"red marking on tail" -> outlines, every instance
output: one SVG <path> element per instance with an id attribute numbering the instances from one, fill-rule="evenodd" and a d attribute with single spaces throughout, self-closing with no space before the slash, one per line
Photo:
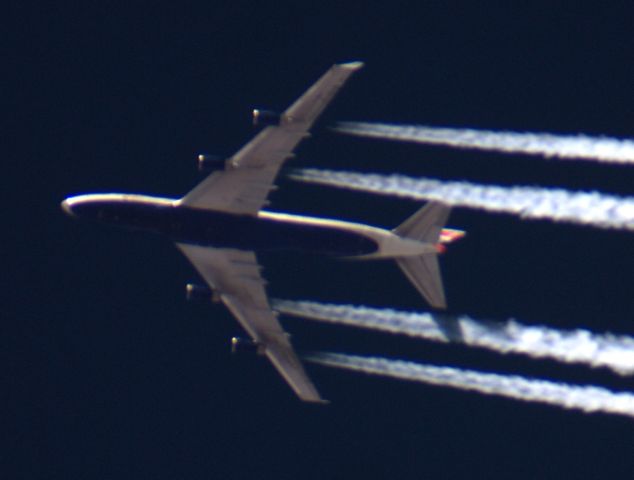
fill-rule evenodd
<path id="1" fill-rule="evenodd" d="M 439 243 L 438 243 L 434 245 L 438 254 L 442 254 L 446 253 L 447 249 L 443 244 Z"/>

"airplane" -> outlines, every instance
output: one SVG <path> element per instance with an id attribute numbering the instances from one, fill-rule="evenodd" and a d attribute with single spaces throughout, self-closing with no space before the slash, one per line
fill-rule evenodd
<path id="1" fill-rule="evenodd" d="M 282 114 L 260 110 L 253 110 L 253 122 L 264 127 L 250 142 L 227 160 L 204 154 L 198 156 L 198 169 L 212 172 L 191 191 L 179 199 L 116 193 L 76 195 L 61 202 L 62 211 L 73 217 L 96 220 L 132 229 L 160 233 L 173 240 L 206 282 L 206 286 L 189 284 L 186 291 L 189 299 L 202 297 L 222 302 L 247 332 L 251 339 L 232 338 L 232 350 L 251 350 L 266 356 L 300 399 L 307 402 L 326 403 L 310 380 L 269 302 L 255 251 L 288 249 L 314 252 L 329 255 L 367 259 L 393 258 L 426 300 L 435 308 L 446 308 L 446 303 L 437 257 L 444 245 L 460 238 L 465 232 L 444 228 L 451 208 L 441 203 L 429 203 L 392 231 L 355 223 L 264 210 L 269 193 L 276 188 L 273 183 L 283 163 L 294 156 L 293 151 L 303 138 L 308 137 L 311 126 L 351 75 L 363 66 L 361 61 L 334 65 Z"/>

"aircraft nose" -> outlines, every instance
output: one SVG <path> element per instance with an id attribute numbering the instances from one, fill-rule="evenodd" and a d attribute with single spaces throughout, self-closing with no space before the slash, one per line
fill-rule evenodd
<path id="1" fill-rule="evenodd" d="M 76 216 L 75 212 L 73 212 L 72 207 L 67 199 L 61 202 L 61 207 L 64 212 L 69 216 L 73 217 L 77 217 Z"/>

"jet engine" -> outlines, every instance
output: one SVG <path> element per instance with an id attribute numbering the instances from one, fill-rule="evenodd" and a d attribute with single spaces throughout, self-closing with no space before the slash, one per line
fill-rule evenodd
<path id="1" fill-rule="evenodd" d="M 252 114 L 253 122 L 253 126 L 275 126 L 279 125 L 282 116 L 278 113 L 273 111 L 267 110 L 254 109 Z"/>
<path id="2" fill-rule="evenodd" d="M 199 172 L 211 172 L 219 170 L 223 170 L 225 166 L 225 159 L 217 155 L 207 154 L 199 154 L 197 157 L 197 164 Z"/>
<path id="3" fill-rule="evenodd" d="M 200 300 L 204 300 L 206 301 L 211 299 L 214 302 L 219 302 L 220 300 L 218 293 L 211 288 L 207 286 L 194 284 L 186 284 L 186 297 L 188 301 Z"/>
<path id="4" fill-rule="evenodd" d="M 262 353 L 260 344 L 252 340 L 238 337 L 233 337 L 231 340 L 231 351 L 233 354 L 246 352 L 251 353 Z"/>

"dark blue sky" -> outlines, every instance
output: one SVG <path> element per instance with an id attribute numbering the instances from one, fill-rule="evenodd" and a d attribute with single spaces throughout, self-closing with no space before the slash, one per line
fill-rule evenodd
<path id="1" fill-rule="evenodd" d="M 167 240 L 76 223 L 63 216 L 58 204 L 67 195 L 96 191 L 126 191 L 178 196 L 200 181 L 193 158 L 202 151 L 230 154 L 253 136 L 249 117 L 252 107 L 284 108 L 334 62 L 362 59 L 367 66 L 353 78 L 298 153 L 293 165 L 408 174 L 502 184 L 528 184 L 634 194 L 634 169 L 440 149 L 341 137 L 323 127 L 336 120 L 370 120 L 634 137 L 632 7 L 574 6 L 539 1 L 504 7 L 476 5 L 472 2 L 345 2 L 345 6 L 302 6 L 295 2 L 253 5 L 232 1 L 165 5 L 86 2 L 74 6 L 38 5 L 8 9 L 4 63 L 5 177 L 4 306 L 1 341 L 5 451 L 0 457 L 3 478 L 391 478 L 400 476 L 439 478 L 607 478 L 634 473 L 634 424 L 630 419 L 565 411 L 555 408 L 312 367 L 309 372 L 332 405 L 324 409 L 300 404 L 266 361 L 229 355 L 229 337 L 242 333 L 229 314 L 219 306 L 185 304 L 182 285 L 196 278 L 193 270 Z M 450 311 L 501 320 L 511 317 L 561 328 L 581 327 L 632 334 L 633 235 L 456 210 L 450 224 L 467 230 L 469 235 L 442 260 Z M 379 355 L 632 390 L 634 382 L 603 372 L 513 358 L 286 319 L 285 323 L 300 347 Z M 272 296 L 424 310 L 418 295 L 392 264 L 350 263 L 296 255 L 260 254 Z M 295 184 L 284 179 L 272 199 L 274 209 L 357 220 L 385 227 L 395 226 L 419 207 L 417 203 Z"/>

